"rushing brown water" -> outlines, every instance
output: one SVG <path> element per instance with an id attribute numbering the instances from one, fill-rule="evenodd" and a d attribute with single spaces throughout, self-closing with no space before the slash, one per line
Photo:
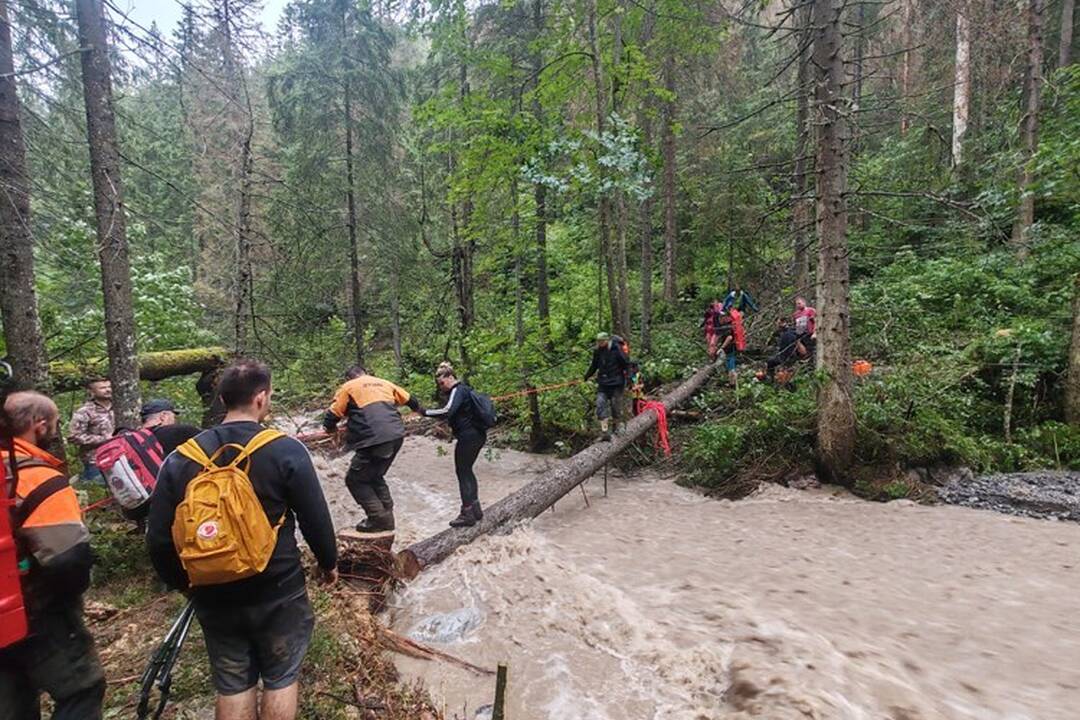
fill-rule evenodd
<path id="1" fill-rule="evenodd" d="M 607 499 L 597 478 L 588 483 L 591 507 L 575 491 L 550 512 L 510 535 L 482 538 L 417 579 L 394 598 L 389 621 L 396 630 L 482 666 L 510 665 L 509 719 L 517 720 L 692 720 L 741 718 L 1049 720 L 1080 718 L 1080 579 L 1076 567 L 1080 525 L 1015 518 L 962 508 L 866 503 L 834 491 L 798 492 L 775 487 L 736 503 L 711 501 L 649 473 L 612 480 Z M 443 528 L 458 506 L 449 447 L 424 438 L 410 438 L 390 475 L 399 514 L 401 546 Z M 453 716 L 470 718 L 492 699 L 494 681 L 442 663 L 401 660 L 404 675 L 422 680 Z M 549 467 L 553 460 L 503 451 L 478 465 L 483 500 L 492 502 Z M 337 520 L 355 522 L 358 514 L 340 481 L 348 458 L 331 463 L 325 483 Z"/>

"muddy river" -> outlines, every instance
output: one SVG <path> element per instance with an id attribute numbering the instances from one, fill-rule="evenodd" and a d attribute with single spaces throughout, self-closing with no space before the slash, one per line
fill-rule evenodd
<path id="1" fill-rule="evenodd" d="M 384 618 L 395 630 L 482 666 L 510 665 L 508 719 L 523 720 L 885 719 L 1062 720 L 1080 717 L 1080 524 L 1023 519 L 963 508 L 864 503 L 836 491 L 794 491 L 774 487 L 746 501 L 710 501 L 652 472 L 628 477 L 612 477 L 606 499 L 598 477 L 587 484 L 591 508 L 577 491 L 541 517 L 510 535 L 483 538 L 426 573 L 393 597 L 393 610 Z M 398 547 L 442 529 L 459 504 L 449 446 L 427 438 L 409 438 L 390 475 L 399 518 Z M 441 663 L 401 659 L 403 675 L 423 681 L 453 718 L 485 717 L 495 680 Z M 478 463 L 482 499 L 489 504 L 553 466 L 554 459 L 501 450 Z M 353 524 L 360 516 L 341 480 L 349 458 L 320 460 L 331 506 L 339 525 Z"/>

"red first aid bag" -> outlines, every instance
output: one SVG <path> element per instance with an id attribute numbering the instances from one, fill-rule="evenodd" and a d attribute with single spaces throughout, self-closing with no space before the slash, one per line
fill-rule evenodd
<path id="1" fill-rule="evenodd" d="M 163 461 L 161 444 L 148 428 L 122 433 L 102 444 L 94 453 L 95 463 L 105 477 L 111 495 L 122 508 L 129 510 L 137 509 L 148 500 L 156 482 L 156 477 Z"/>

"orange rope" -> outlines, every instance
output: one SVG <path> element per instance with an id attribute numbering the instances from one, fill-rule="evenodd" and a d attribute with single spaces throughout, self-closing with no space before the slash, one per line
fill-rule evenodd
<path id="1" fill-rule="evenodd" d="M 566 382 L 550 385 L 537 388 L 533 388 L 515 392 L 499 396 L 492 397 L 492 401 L 501 401 L 518 397 L 531 395 L 581 384 L 583 380 L 574 380 Z"/>

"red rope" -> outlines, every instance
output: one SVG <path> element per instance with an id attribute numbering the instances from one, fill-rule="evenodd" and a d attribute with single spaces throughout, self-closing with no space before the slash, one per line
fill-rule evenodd
<path id="1" fill-rule="evenodd" d="M 517 397 L 526 396 L 581 384 L 583 380 L 574 380 L 566 382 L 536 388 L 532 388 L 503 395 L 492 397 L 492 401 L 501 401 Z"/>

